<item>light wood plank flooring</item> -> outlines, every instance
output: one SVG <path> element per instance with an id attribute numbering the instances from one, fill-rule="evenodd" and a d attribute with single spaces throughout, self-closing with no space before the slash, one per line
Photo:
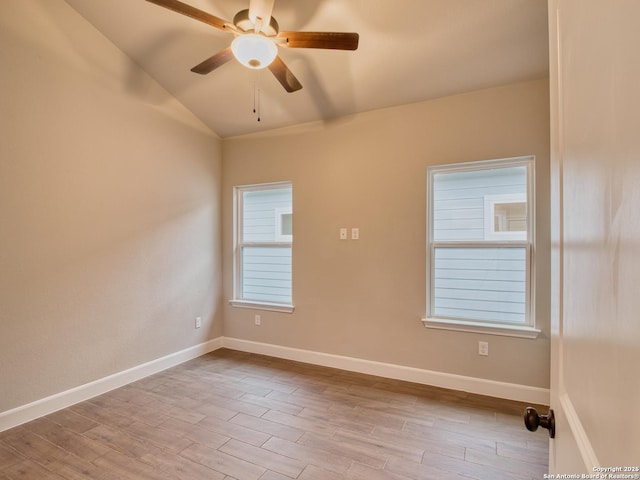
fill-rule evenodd
<path id="1" fill-rule="evenodd" d="M 522 421 L 523 404 L 228 350 L 223 349 L 0 434 L 0 480 L 14 479 L 185 480 L 321 480 L 494 479 L 525 480 L 539 479 L 547 472 L 548 438 L 545 431 L 527 432 Z"/>

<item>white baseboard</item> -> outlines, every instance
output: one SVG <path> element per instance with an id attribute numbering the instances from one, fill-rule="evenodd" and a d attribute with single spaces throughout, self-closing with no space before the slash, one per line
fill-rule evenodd
<path id="1" fill-rule="evenodd" d="M 336 355 L 226 337 L 220 337 L 203 343 L 68 390 L 4 412 L 0 412 L 0 432 L 14 427 L 110 391 L 223 347 L 246 352 L 259 354 L 389 378 L 495 397 L 537 404 L 549 405 L 549 389 L 527 386 L 439 372 Z"/>
<path id="2" fill-rule="evenodd" d="M 59 410 L 89 399 L 179 364 L 221 348 L 223 344 L 223 338 L 220 337 L 185 349 L 94 381 L 4 412 L 0 412 L 0 432 L 14 427 Z"/>
<path id="3" fill-rule="evenodd" d="M 246 352 L 260 354 L 307 363 L 400 380 L 483 395 L 536 404 L 549 405 L 550 397 L 549 389 L 509 383 L 433 371 L 330 354 L 244 340 L 235 338 L 223 337 L 223 347 Z"/>

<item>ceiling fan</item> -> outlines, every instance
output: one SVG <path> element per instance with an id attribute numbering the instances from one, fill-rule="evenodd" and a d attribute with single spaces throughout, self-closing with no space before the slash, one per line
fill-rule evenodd
<path id="1" fill-rule="evenodd" d="M 203 75 L 207 74 L 234 58 L 247 67 L 253 69 L 268 68 L 288 93 L 302 89 L 302 85 L 285 64 L 278 54 L 277 47 L 330 49 L 343 50 L 354 50 L 358 48 L 359 35 L 355 33 L 321 32 L 280 32 L 278 23 L 272 15 L 274 0 L 250 0 L 249 8 L 238 12 L 231 23 L 177 0 L 146 0 L 152 3 L 187 16 L 234 35 L 231 45 L 192 68 L 191 71 Z"/>

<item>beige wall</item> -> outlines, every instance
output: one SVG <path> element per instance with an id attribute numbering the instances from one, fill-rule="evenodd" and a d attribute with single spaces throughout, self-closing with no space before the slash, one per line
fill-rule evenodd
<path id="1" fill-rule="evenodd" d="M 545 388 L 549 386 L 549 120 L 548 80 L 543 79 L 369 113 L 334 122 L 223 141 L 223 269 L 225 301 L 232 296 L 232 189 L 234 185 L 291 180 L 294 188 L 294 243 L 293 264 L 295 313 L 262 312 L 262 326 L 254 326 L 253 317 L 256 311 L 232 307 L 224 302 L 225 336 L 438 371 Z M 425 329 L 420 320 L 425 314 L 425 264 L 426 170 L 429 165 L 527 155 L 536 155 L 537 235 L 536 325 L 544 331 L 541 338 L 534 340 Z M 339 227 L 360 227 L 360 241 L 339 241 Z M 478 340 L 489 340 L 490 356 L 478 357 Z"/>
<path id="2" fill-rule="evenodd" d="M 1 412 L 151 360 L 222 335 L 220 247 L 220 196 L 221 162 L 220 141 L 213 134 L 61 0 L 0 1 L 0 408 Z M 194 316 L 203 316 L 203 328 L 194 330 Z"/>

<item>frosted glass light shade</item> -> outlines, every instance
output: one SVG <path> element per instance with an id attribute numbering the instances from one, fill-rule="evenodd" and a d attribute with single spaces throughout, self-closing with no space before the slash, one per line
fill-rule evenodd
<path id="1" fill-rule="evenodd" d="M 262 35 L 254 34 L 244 34 L 236 37 L 231 44 L 232 51 L 237 60 L 243 65 L 252 69 L 259 69 L 264 68 L 271 64 L 277 55 L 277 47 L 274 42 Z"/>

